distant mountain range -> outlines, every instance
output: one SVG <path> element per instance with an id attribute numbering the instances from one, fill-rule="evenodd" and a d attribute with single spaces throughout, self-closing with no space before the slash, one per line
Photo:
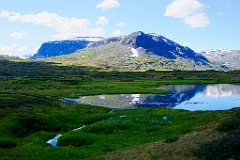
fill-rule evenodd
<path id="1" fill-rule="evenodd" d="M 214 58 L 210 58 L 217 53 L 210 52 L 206 52 L 199 54 L 190 49 L 162 36 L 153 33 L 147 34 L 140 31 L 124 36 L 104 39 L 100 37 L 78 37 L 72 40 L 57 41 L 47 42 L 43 44 L 38 51 L 39 52 L 32 57 L 34 59 L 45 58 L 41 60 L 62 63 L 62 65 L 73 65 L 97 67 L 106 70 L 151 70 L 149 69 L 158 70 L 204 70 L 208 69 L 219 70 L 227 70 L 233 68 L 225 62 L 216 62 Z"/>
<path id="2" fill-rule="evenodd" d="M 219 50 L 211 50 L 204 52 L 200 53 L 204 56 L 210 61 L 217 64 L 222 68 L 235 69 L 240 69 L 240 50 L 228 50 L 223 49 Z"/>

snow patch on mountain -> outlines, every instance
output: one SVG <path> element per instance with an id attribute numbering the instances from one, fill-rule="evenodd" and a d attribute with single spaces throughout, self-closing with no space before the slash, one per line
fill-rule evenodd
<path id="1" fill-rule="evenodd" d="M 184 54 L 179 47 L 176 47 L 176 51 L 180 54 L 183 55 Z"/>
<path id="2" fill-rule="evenodd" d="M 231 53 L 232 51 L 231 50 L 223 49 L 215 49 L 213 50 L 209 50 L 205 51 L 205 54 L 209 54 L 219 52 L 217 53 L 222 54 L 224 52 Z"/>
<path id="3" fill-rule="evenodd" d="M 76 37 L 71 40 L 83 40 L 87 41 L 96 42 L 104 40 L 104 38 L 102 37 Z"/>
<path id="4" fill-rule="evenodd" d="M 228 62 L 223 63 L 225 64 L 221 64 L 224 66 L 229 66 L 231 64 Z"/>
<path id="5" fill-rule="evenodd" d="M 171 45 L 167 39 L 166 38 L 162 38 L 164 42 L 168 44 L 169 45 Z"/>
<path id="6" fill-rule="evenodd" d="M 139 53 L 137 49 L 133 48 L 131 48 L 132 55 L 129 57 L 134 57 L 135 58 L 139 57 Z"/>
<path id="7" fill-rule="evenodd" d="M 157 37 L 159 37 L 159 35 L 155 33 L 150 33 L 149 35 Z"/>
<path id="8" fill-rule="evenodd" d="M 151 38 L 155 41 L 159 41 L 159 38 L 154 36 Z"/>

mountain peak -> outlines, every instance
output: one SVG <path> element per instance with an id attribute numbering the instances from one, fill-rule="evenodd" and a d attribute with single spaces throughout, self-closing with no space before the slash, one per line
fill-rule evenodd
<path id="1" fill-rule="evenodd" d="M 134 37 L 135 36 L 137 36 L 144 35 L 145 33 L 141 31 L 137 31 L 132 33 L 129 35 Z"/>
<path id="2" fill-rule="evenodd" d="M 175 59 L 179 57 L 190 59 L 194 60 L 196 62 L 200 62 L 205 63 L 209 62 L 205 57 L 196 53 L 192 50 L 190 48 L 186 47 L 174 42 L 171 40 L 155 33 L 151 33 L 147 34 L 141 31 L 139 31 L 123 37 L 121 40 L 121 44 L 125 45 L 129 45 L 133 47 L 134 48 L 141 48 L 145 49 L 147 53 L 153 53 L 159 56 L 170 59 Z"/>

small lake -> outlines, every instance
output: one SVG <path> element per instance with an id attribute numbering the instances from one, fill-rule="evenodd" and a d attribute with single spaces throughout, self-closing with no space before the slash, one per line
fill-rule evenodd
<path id="1" fill-rule="evenodd" d="M 64 102 L 74 104 L 88 104 L 98 106 L 103 106 L 111 108 L 126 109 L 131 109 L 144 107 L 147 108 L 159 107 L 159 106 L 176 109 L 181 109 L 193 111 L 200 110 L 226 110 L 238 107 L 240 107 L 240 85 L 225 84 L 221 84 L 207 85 L 199 84 L 201 85 L 166 85 L 158 87 L 161 89 L 170 90 L 172 94 L 127 94 L 105 95 L 87 96 L 83 96 L 77 99 L 71 99 L 65 98 L 61 100 Z"/>

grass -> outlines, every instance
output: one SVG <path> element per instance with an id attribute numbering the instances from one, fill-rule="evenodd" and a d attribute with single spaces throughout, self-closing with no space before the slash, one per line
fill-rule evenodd
<path id="1" fill-rule="evenodd" d="M 32 123 L 33 121 L 28 119 L 30 117 L 38 117 L 32 115 L 27 117 L 28 121 L 23 121 L 29 123 L 23 125 L 22 123 L 18 124 L 24 129 L 32 129 L 23 136 L 16 136 L 17 142 L 17 146 L 10 149 L 0 149 L 2 158 L 16 159 L 20 157 L 22 159 L 31 159 L 34 157 L 38 157 L 35 159 L 45 159 L 47 154 L 52 159 L 87 159 L 96 157 L 119 149 L 133 147 L 148 143 L 157 141 L 161 139 L 176 140 L 176 137 L 181 137 L 187 133 L 199 130 L 199 127 L 212 122 L 216 123 L 222 116 L 230 113 L 226 112 L 194 112 L 179 110 L 174 110 L 162 108 L 150 109 L 124 110 L 119 110 L 109 113 L 104 107 L 100 113 L 99 108 L 86 108 L 83 106 L 79 105 L 80 110 L 72 106 L 66 106 L 75 112 L 80 112 L 74 114 L 72 112 L 65 108 L 56 115 L 54 112 L 43 115 L 44 119 L 49 118 L 45 121 L 51 120 L 47 115 L 55 116 L 52 118 L 59 120 L 58 124 L 50 122 L 46 124 L 39 121 L 35 121 L 41 129 L 35 130 Z M 103 119 L 98 119 L 92 123 L 87 125 L 87 122 L 81 118 L 86 118 L 83 114 L 84 109 L 89 109 L 92 113 L 89 115 L 93 116 L 94 112 L 98 112 L 98 116 L 102 115 Z M 55 148 L 49 147 L 46 143 L 47 140 L 54 137 L 57 133 L 62 133 L 63 135 L 59 140 L 59 147 Z M 83 125 L 87 126 L 81 130 L 73 132 L 72 130 Z M 162 116 L 169 116 L 169 122 L 163 121 Z M 64 114 L 65 119 L 62 121 L 59 115 Z M 124 114 L 124 118 L 119 118 Z M 65 118 L 71 116 L 71 119 Z M 72 126 L 68 126 L 70 122 Z"/>
<path id="2" fill-rule="evenodd" d="M 232 123 L 226 123 L 226 121 L 230 122 L 231 121 L 235 123 L 237 116 L 239 116 L 240 110 L 235 108 L 234 110 L 222 112 L 222 116 L 218 120 L 206 123 L 205 125 L 199 125 L 199 128 L 184 135 L 178 136 L 174 136 L 162 139 L 152 143 L 145 143 L 145 144 L 128 148 L 119 149 L 105 154 L 101 156 L 93 158 L 99 160 L 106 159 L 111 160 L 120 159 L 160 159 L 164 160 L 173 159 L 210 159 L 215 160 L 232 159 L 237 160 L 239 157 L 240 149 L 239 130 L 235 127 L 230 130 L 226 125 L 232 126 Z M 221 129 L 223 125 L 228 129 L 221 132 L 218 131 L 221 126 Z M 188 116 L 190 120 L 193 117 Z"/>
<path id="3" fill-rule="evenodd" d="M 229 159 L 238 159 L 240 156 L 240 120 L 239 122 L 240 116 L 240 111 L 238 110 L 239 111 L 235 113 L 230 116 L 220 123 L 216 129 L 217 130 L 221 132 L 225 133 L 225 135 L 218 139 L 210 141 L 204 143 L 198 148 L 194 150 L 194 154 L 200 158 L 203 159 L 216 159 L 220 160 Z"/>
<path id="4" fill-rule="evenodd" d="M 218 131 L 223 132 L 227 132 L 240 131 L 240 112 L 238 112 L 236 113 L 223 121 L 217 128 Z"/>
<path id="5" fill-rule="evenodd" d="M 183 136 L 179 137 L 179 139 L 171 142 L 166 142 L 166 140 L 159 140 L 155 142 L 151 143 L 145 143 L 144 145 L 136 146 L 126 149 L 121 149 L 111 152 L 108 153 L 98 157 L 92 159 L 99 160 L 106 160 L 104 159 L 110 160 L 114 160 L 119 159 L 117 160 L 132 159 L 157 160 L 159 159 L 163 160 L 167 160 L 172 159 L 170 160 L 187 159 L 194 159 L 192 160 L 199 159 L 192 152 L 193 149 L 199 146 L 199 143 L 204 142 L 210 139 L 216 139 L 220 137 L 221 135 L 213 130 L 209 129 L 193 132 L 186 134 Z"/>
<path id="6" fill-rule="evenodd" d="M 61 138 L 58 143 L 58 146 L 67 146 L 82 147 L 88 145 L 90 145 L 94 143 L 94 137 L 89 134 L 85 134 L 80 132 L 73 132 L 75 131 L 68 133 L 64 135 L 65 136 Z"/>
<path id="7" fill-rule="evenodd" d="M 62 97 L 77 97 L 81 95 L 111 94 L 122 93 L 167 93 L 169 92 L 158 88 L 165 84 L 185 84 L 208 83 L 240 83 L 240 71 L 224 72 L 183 72 L 179 71 L 169 72 L 157 72 L 153 71 L 132 73 L 128 72 L 100 72 L 94 68 L 88 68 L 72 66 L 56 66 L 50 63 L 21 61 L 0 60 L 0 159 L 22 159 L 26 160 L 35 159 L 92 159 L 106 155 L 110 152 L 132 148 L 161 140 L 167 142 L 168 145 L 177 144 L 180 146 L 179 142 L 184 135 L 202 131 L 207 124 L 213 128 L 223 119 L 235 114 L 236 111 L 194 112 L 161 108 L 148 109 L 144 108 L 133 110 L 115 110 L 111 111 L 107 108 L 84 105 L 71 105 L 63 103 L 58 100 Z M 228 132 L 232 132 L 239 122 L 237 117 L 222 124 L 221 130 Z M 53 148 L 45 142 L 60 133 L 64 135 L 59 140 L 60 147 Z M 81 130 L 74 132 L 71 130 L 86 125 L 86 127 Z M 161 119 L 165 116 L 168 116 L 168 121 Z"/>
<path id="8" fill-rule="evenodd" d="M 235 134 L 237 135 L 233 135 L 225 136 L 222 138 L 208 142 L 207 142 L 203 144 L 196 150 L 194 152 L 195 155 L 202 159 L 215 160 L 235 159 L 238 159 L 240 155 L 240 134 Z"/>

